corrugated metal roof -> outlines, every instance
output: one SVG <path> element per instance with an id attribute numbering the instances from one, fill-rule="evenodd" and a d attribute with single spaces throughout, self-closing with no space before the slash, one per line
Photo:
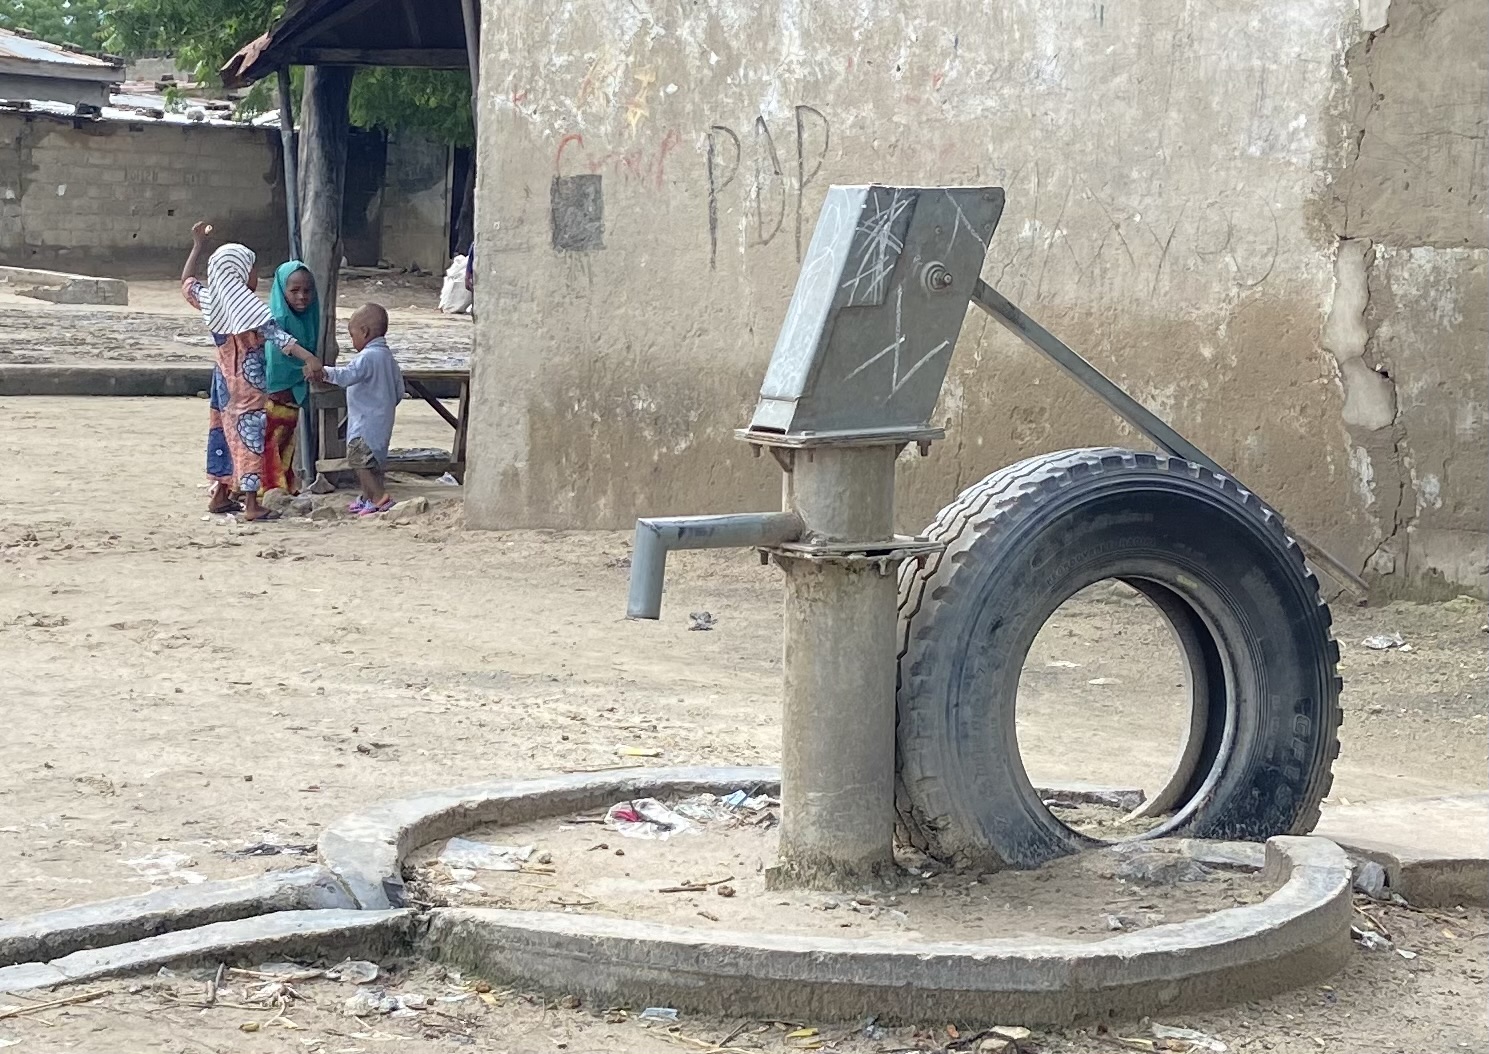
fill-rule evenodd
<path id="1" fill-rule="evenodd" d="M 0 57 L 12 58 L 48 64 L 101 68 L 122 68 L 122 63 L 112 62 L 43 41 L 22 36 L 10 31 L 0 29 Z"/>

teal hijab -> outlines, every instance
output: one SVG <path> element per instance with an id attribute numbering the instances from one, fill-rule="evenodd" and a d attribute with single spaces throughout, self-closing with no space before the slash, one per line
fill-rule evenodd
<path id="1" fill-rule="evenodd" d="M 290 260 L 279 266 L 275 272 L 269 299 L 270 311 L 280 326 L 308 351 L 316 353 L 320 326 L 319 292 L 303 313 L 295 313 L 285 296 L 288 282 L 297 271 L 304 270 L 309 274 L 309 268 L 300 260 Z M 271 392 L 289 390 L 298 406 L 306 405 L 308 397 L 308 385 L 301 362 L 282 353 L 278 346 L 271 341 L 266 348 L 266 390 Z"/>

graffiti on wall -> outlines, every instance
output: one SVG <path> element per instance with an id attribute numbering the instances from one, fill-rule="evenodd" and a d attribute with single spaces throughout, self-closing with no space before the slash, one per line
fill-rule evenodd
<path id="1" fill-rule="evenodd" d="M 591 148 L 581 133 L 571 132 L 559 138 L 553 161 L 555 178 L 564 178 L 579 174 L 598 175 L 608 173 L 616 180 L 634 183 L 661 190 L 665 183 L 668 158 L 682 142 L 679 132 L 674 128 L 668 128 L 655 146 L 603 150 Z"/>
<path id="2" fill-rule="evenodd" d="M 705 139 L 705 164 L 708 188 L 707 205 L 710 268 L 716 268 L 721 214 L 726 193 L 742 195 L 747 212 L 745 233 L 749 244 L 769 245 L 791 225 L 794 238 L 796 258 L 800 262 L 803 247 L 805 190 L 821 174 L 831 142 L 831 124 L 821 110 L 809 105 L 797 105 L 794 110 L 794 134 L 784 150 L 778 142 L 778 132 L 763 115 L 757 115 L 746 134 L 726 124 L 711 125 Z"/>
<path id="3" fill-rule="evenodd" d="M 821 176 L 832 141 L 831 123 L 820 109 L 805 104 L 794 107 L 790 127 L 784 129 L 759 114 L 743 130 L 721 123 L 710 126 L 703 137 L 707 190 L 707 220 L 710 268 L 717 267 L 721 215 L 739 206 L 743 209 L 745 245 L 767 246 L 784 237 L 791 239 L 799 263 L 807 236 L 806 191 Z M 602 213 L 601 176 L 660 192 L 666 186 L 669 160 L 684 140 L 676 128 L 667 128 L 656 142 L 621 149 L 592 146 L 581 132 L 570 132 L 559 137 L 553 156 L 552 223 L 555 248 L 564 243 L 568 252 L 601 247 L 595 216 Z"/>

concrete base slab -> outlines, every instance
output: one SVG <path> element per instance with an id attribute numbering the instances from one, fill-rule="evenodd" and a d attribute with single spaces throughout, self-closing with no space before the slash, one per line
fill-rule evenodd
<path id="1" fill-rule="evenodd" d="M 694 1012 L 849 1021 L 873 1015 L 886 1022 L 935 1019 L 1058 1024 L 1237 1002 L 1271 995 L 1331 975 L 1350 955 L 1351 869 L 1343 850 L 1321 838 L 1278 838 L 1264 847 L 1265 873 L 1275 890 L 1264 902 L 1091 942 L 1011 940 L 963 943 L 717 932 L 595 915 L 452 908 L 435 909 L 418 947 L 424 954 L 492 978 L 610 1002 L 673 1006 Z M 471 785 L 385 803 L 332 823 L 319 840 L 322 858 L 366 908 L 402 901 L 401 863 L 413 848 L 487 824 L 516 824 L 604 807 L 627 797 L 776 790 L 780 773 L 774 768 L 679 768 L 605 772 Z M 1243 867 L 1257 859 L 1248 847 L 1236 846 L 1214 858 L 1224 866 Z"/>
<path id="2" fill-rule="evenodd" d="M 1146 796 L 1143 790 L 1136 788 L 1111 787 L 1075 781 L 1067 781 L 1059 787 L 1036 787 L 1035 792 L 1046 802 L 1052 801 L 1071 804 L 1091 804 L 1128 811 L 1136 809 L 1145 802 Z"/>
<path id="3" fill-rule="evenodd" d="M 56 303 L 127 306 L 129 302 L 127 283 L 121 280 L 30 268 L 0 267 L 0 282 L 7 283 L 16 294 Z"/>
<path id="4" fill-rule="evenodd" d="M 0 365 L 0 396 L 173 396 L 192 397 L 210 390 L 212 367 L 209 363 L 201 365 L 179 364 L 158 366 L 28 365 Z"/>
<path id="5" fill-rule="evenodd" d="M 19 963 L 46 962 L 81 950 L 131 942 L 163 933 L 282 911 L 358 907 L 345 889 L 325 867 L 314 866 L 266 873 L 236 880 L 205 883 L 66 908 L 0 922 L 0 967 Z"/>
<path id="6" fill-rule="evenodd" d="M 46 963 L 29 963 L 0 969 L 0 993 L 47 987 L 168 966 L 183 966 L 216 963 L 253 964 L 269 959 L 335 960 L 348 957 L 375 959 L 408 952 L 414 924 L 413 912 L 332 909 L 283 912 L 215 924 L 161 935 L 111 947 L 77 952 Z"/>
<path id="7" fill-rule="evenodd" d="M 210 387 L 212 365 L 208 363 L 177 363 L 158 365 L 94 365 L 0 364 L 0 396 L 74 396 L 193 397 L 206 394 Z M 459 396 L 459 383 L 451 380 L 430 380 L 423 383 L 437 399 L 453 399 Z"/>
<path id="8" fill-rule="evenodd" d="M 1390 800 L 1364 804 L 1326 806 L 1316 832 L 1351 851 L 1378 861 L 1386 870 L 1389 888 L 1416 905 L 1446 907 L 1461 905 L 1489 906 L 1489 791 L 1471 794 Z"/>
<path id="9" fill-rule="evenodd" d="M 0 994 L 43 988 L 47 988 L 66 983 L 67 977 L 58 969 L 46 963 L 33 962 L 19 964 L 0 968 Z"/>
<path id="10" fill-rule="evenodd" d="M 1323 979 L 1339 969 L 1351 952 L 1349 925 L 1351 913 L 1350 867 L 1342 849 L 1321 838 L 1276 838 L 1267 843 L 1267 874 L 1281 884 L 1265 902 L 1093 942 L 1005 940 L 961 943 L 712 931 L 635 922 L 614 917 L 484 909 L 435 909 L 419 948 L 428 956 L 500 981 L 526 984 L 611 1004 L 667 1005 L 691 1012 L 822 1021 L 851 1021 L 874 1015 L 884 1024 L 944 1019 L 972 1024 L 1016 1021 L 1030 1025 L 1062 1025 L 1117 1016 L 1132 1017 L 1255 1000 Z"/>

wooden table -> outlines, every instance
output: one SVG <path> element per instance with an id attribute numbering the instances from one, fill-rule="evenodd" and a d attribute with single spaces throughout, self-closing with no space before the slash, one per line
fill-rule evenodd
<path id="1" fill-rule="evenodd" d="M 423 400 L 455 431 L 450 456 L 444 459 L 396 460 L 388 466 L 388 470 L 435 476 L 448 473 L 463 484 L 465 475 L 470 392 L 469 369 L 404 369 L 405 390 L 410 396 Z M 313 384 L 311 402 L 319 453 L 315 464 L 319 477 L 313 490 L 323 493 L 336 488 L 329 475 L 350 471 L 346 458 L 345 431 L 345 390 L 333 385 Z M 458 409 L 453 415 L 436 395 L 432 385 L 447 389 L 453 385 L 458 393 Z"/>

